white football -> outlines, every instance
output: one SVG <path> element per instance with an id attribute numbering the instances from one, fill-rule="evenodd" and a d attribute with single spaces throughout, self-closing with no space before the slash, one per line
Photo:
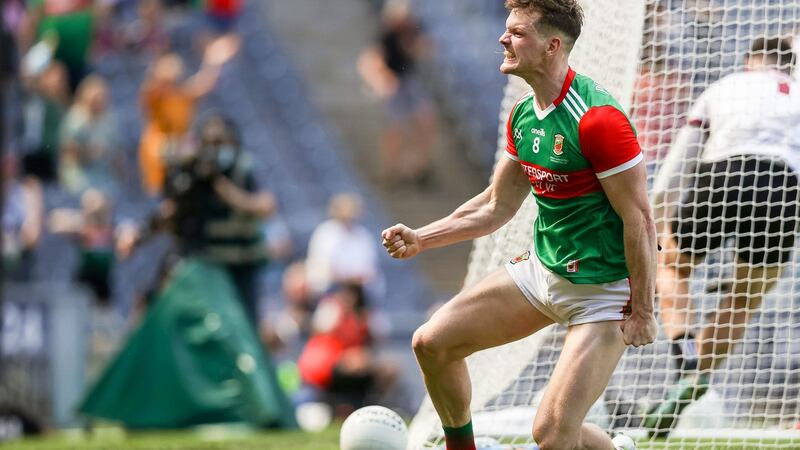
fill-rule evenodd
<path id="1" fill-rule="evenodd" d="M 374 405 L 360 408 L 347 417 L 340 430 L 340 450 L 405 450 L 407 445 L 408 433 L 406 425 L 402 418 L 395 412 L 390 409 L 380 406 Z"/>
<path id="2" fill-rule="evenodd" d="M 617 450 L 636 450 L 636 445 L 632 438 L 624 434 L 618 434 L 612 440 L 613 444 Z"/>

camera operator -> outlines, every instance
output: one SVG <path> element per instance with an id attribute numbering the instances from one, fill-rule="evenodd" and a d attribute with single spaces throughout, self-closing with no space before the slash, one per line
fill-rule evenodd
<path id="1" fill-rule="evenodd" d="M 215 115 L 206 120 L 199 129 L 199 138 L 196 148 L 183 158 L 168 162 L 164 191 L 165 196 L 160 209 L 151 219 L 143 234 L 135 233 L 123 238 L 118 246 L 124 256 L 135 244 L 144 240 L 154 231 L 168 230 L 175 240 L 179 257 L 196 257 L 218 264 L 227 269 L 248 317 L 253 325 L 257 323 L 257 306 L 259 295 L 259 271 L 267 261 L 266 248 L 262 233 L 263 223 L 277 208 L 273 195 L 259 189 L 252 172 L 249 156 L 241 150 L 238 134 L 233 124 L 223 116 Z"/>

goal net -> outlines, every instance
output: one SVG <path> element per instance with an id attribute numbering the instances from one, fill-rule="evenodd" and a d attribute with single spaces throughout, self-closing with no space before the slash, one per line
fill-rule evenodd
<path id="1" fill-rule="evenodd" d="M 792 37 L 800 32 L 800 0 L 584 0 L 585 27 L 570 58 L 572 68 L 597 80 L 621 102 L 635 124 L 647 162 L 650 183 L 677 130 L 685 123 L 689 105 L 710 83 L 742 67 L 742 58 L 755 37 Z M 713 441 L 713 448 L 800 448 L 800 300 L 797 295 L 797 253 L 784 267 L 782 280 L 766 297 L 760 311 L 751 317 L 744 339 L 738 342 L 726 361 L 713 373 L 708 393 L 685 410 L 669 438 L 669 448 L 697 448 L 699 442 Z M 531 443 L 530 430 L 536 407 L 559 354 L 565 329 L 555 325 L 520 341 L 472 355 L 468 360 L 473 383 L 473 418 L 476 436 L 489 436 L 508 444 Z M 587 419 L 608 430 L 623 430 L 642 439 L 649 431 L 642 426 L 643 412 L 673 385 L 677 375 L 666 337 L 661 331 L 655 344 L 638 349 L 628 348 L 605 392 L 590 411 Z M 531 246 L 532 222 L 537 210 L 531 196 L 511 222 L 493 234 L 475 241 L 465 285 L 470 285 Z M 704 262 L 692 273 L 690 313 L 695 329 L 716 309 L 732 276 L 731 252 L 724 248 L 710 251 Z M 409 449 L 438 448 L 443 444 L 441 424 L 427 397 L 411 424 Z M 505 146 L 505 123 L 513 103 L 530 88 L 515 77 L 510 77 L 501 106 L 497 157 L 501 157 Z"/>

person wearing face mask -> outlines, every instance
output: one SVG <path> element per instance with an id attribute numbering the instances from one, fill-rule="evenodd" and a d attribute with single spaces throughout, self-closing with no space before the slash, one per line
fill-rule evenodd
<path id="1" fill-rule="evenodd" d="M 249 155 L 242 151 L 234 124 L 222 115 L 213 115 L 204 121 L 199 128 L 196 147 L 186 155 L 177 156 L 168 161 L 164 189 L 165 197 L 158 212 L 150 220 L 149 231 L 168 230 L 174 238 L 179 257 L 193 257 L 217 264 L 228 272 L 251 323 L 257 324 L 258 274 L 267 260 L 266 247 L 262 233 L 264 221 L 276 211 L 276 203 L 272 194 L 260 189 L 255 179 Z M 135 244 L 145 239 L 148 233 L 133 232 L 122 238 L 118 246 L 122 255 L 128 254 Z"/>

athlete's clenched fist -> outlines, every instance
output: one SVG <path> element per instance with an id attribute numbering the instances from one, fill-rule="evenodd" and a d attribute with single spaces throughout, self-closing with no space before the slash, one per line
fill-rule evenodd
<path id="1" fill-rule="evenodd" d="M 398 224 L 384 230 L 381 234 L 382 236 L 382 243 L 391 257 L 399 259 L 405 259 L 413 257 L 422 250 L 417 233 L 416 231 L 402 224 Z"/>

